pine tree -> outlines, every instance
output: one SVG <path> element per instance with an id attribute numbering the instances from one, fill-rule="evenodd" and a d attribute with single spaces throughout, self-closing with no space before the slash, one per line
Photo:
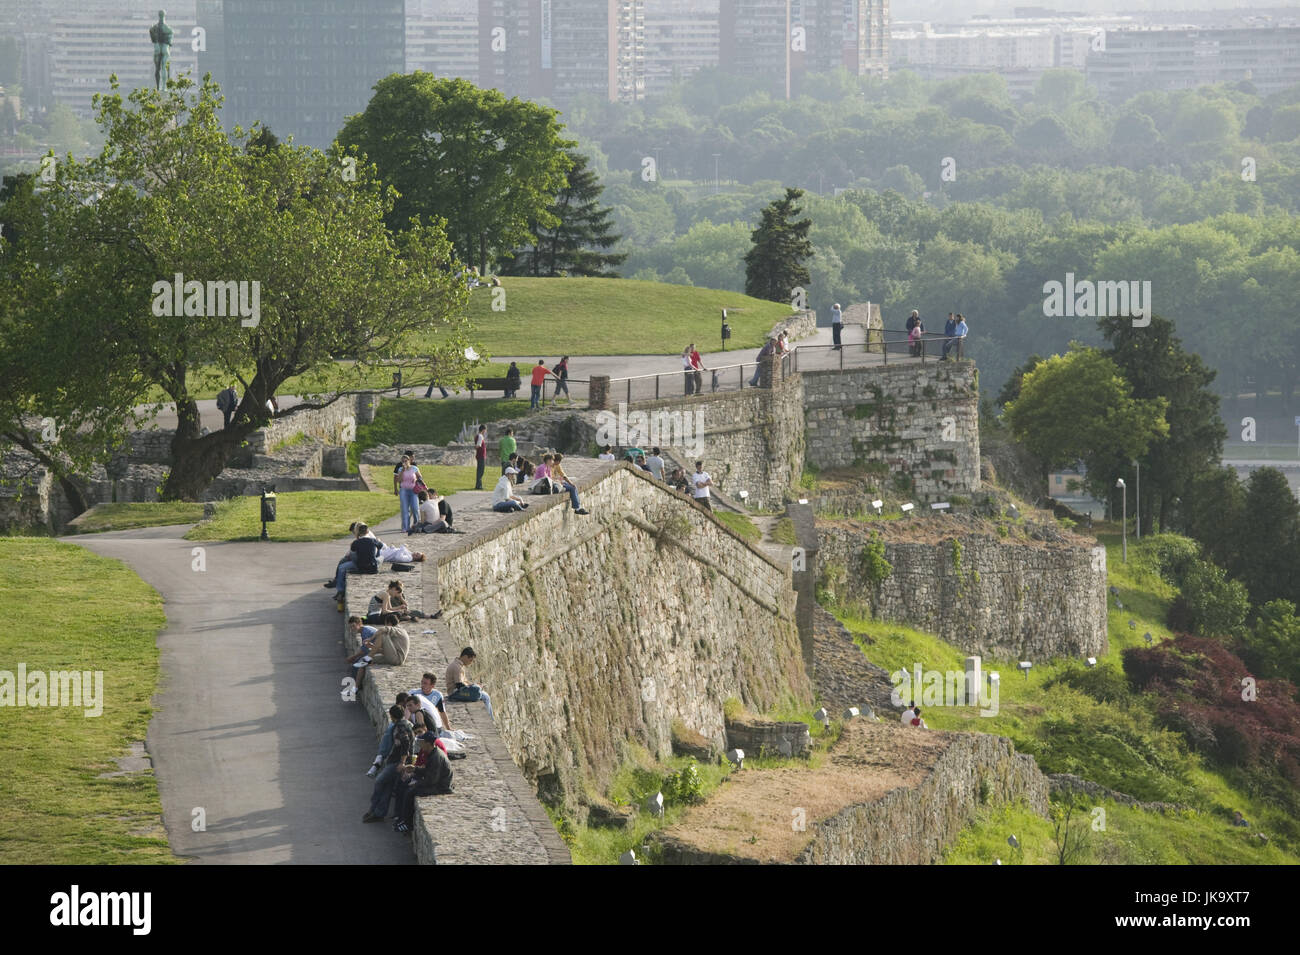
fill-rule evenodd
<path id="1" fill-rule="evenodd" d="M 811 276 L 803 263 L 812 255 L 812 245 L 808 237 L 811 222 L 807 219 L 795 221 L 802 211 L 796 204 L 804 192 L 796 188 L 787 188 L 785 196 L 772 202 L 762 210 L 760 224 L 751 234 L 753 245 L 746 255 L 746 294 L 762 299 L 790 303 L 796 287 L 807 287 Z"/>
<path id="2" fill-rule="evenodd" d="M 594 172 L 588 168 L 589 157 L 571 152 L 569 156 L 573 163 L 565 186 L 559 192 L 549 210 L 560 221 L 552 228 L 536 227 L 532 230 L 538 239 L 534 244 L 519 251 L 503 262 L 503 271 L 507 274 L 553 277 L 565 274 L 574 276 L 619 277 L 610 267 L 620 265 L 628 254 L 605 252 L 621 240 L 621 236 L 612 234 L 612 209 L 598 205 L 603 186 Z"/>

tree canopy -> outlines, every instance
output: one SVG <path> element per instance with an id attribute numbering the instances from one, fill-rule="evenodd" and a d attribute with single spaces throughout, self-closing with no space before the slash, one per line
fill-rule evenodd
<path id="1" fill-rule="evenodd" d="M 414 217 L 443 219 L 458 257 L 487 271 L 490 260 L 536 241 L 534 229 L 556 227 L 559 223 L 550 206 L 564 186 L 570 160 L 565 150 L 577 144 L 563 138 L 554 110 L 477 87 L 461 79 L 439 79 L 424 71 L 380 79 L 364 112 L 348 118 L 337 140 L 345 150 L 356 150 L 376 166 L 381 178 L 395 188 L 399 196 L 386 217 L 391 228 L 403 230 Z"/>
<path id="2" fill-rule="evenodd" d="M 146 400 L 154 388 L 175 404 L 178 420 L 164 498 L 197 497 L 251 432 L 267 422 L 266 402 L 290 377 L 300 376 L 300 389 L 321 386 L 339 358 L 353 359 L 356 372 L 404 353 L 415 335 L 440 330 L 436 355 L 445 381 L 463 373 L 465 287 L 454 278 L 455 259 L 440 222 L 412 221 L 396 236 L 384 224 L 395 198 L 369 165 L 347 165 L 344 155 L 282 145 L 247 149 L 248 133 L 225 134 L 218 117 L 219 91 L 208 79 L 198 88 L 184 77 L 161 91 L 136 89 L 125 102 L 118 92 L 95 98 L 107 145 L 87 162 L 59 162 L 57 178 L 38 198 L 40 214 L 29 217 L 7 272 L 5 315 L 17 314 L 18 331 L 49 338 L 34 325 L 52 310 L 75 316 L 77 331 L 69 336 L 85 359 L 56 347 L 44 367 L 56 381 L 79 380 L 88 360 L 116 371 L 98 394 L 77 395 L 68 416 L 106 444 L 117 435 L 108 424 L 96 428 L 95 408 L 115 409 Z M 202 434 L 194 387 L 200 377 L 213 374 L 243 383 L 243 397 L 230 428 Z M 23 304 L 45 288 L 53 299 L 48 307 Z"/>

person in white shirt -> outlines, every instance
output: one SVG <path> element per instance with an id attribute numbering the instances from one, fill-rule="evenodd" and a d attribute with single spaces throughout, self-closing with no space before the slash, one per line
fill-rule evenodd
<path id="1" fill-rule="evenodd" d="M 494 511 L 506 512 L 525 510 L 529 505 L 521 500 L 514 490 L 514 473 L 504 473 L 499 480 L 492 491 L 492 506 Z M 507 472 L 514 472 L 514 468 L 507 468 Z"/>
<path id="2" fill-rule="evenodd" d="M 835 303 L 832 308 L 831 313 L 831 317 L 833 337 L 833 350 L 841 350 L 842 346 L 842 311 L 839 303 Z"/>
<path id="3" fill-rule="evenodd" d="M 657 480 L 663 481 L 665 475 L 663 475 L 665 463 L 661 455 L 661 449 L 655 446 L 652 450 L 652 455 L 646 460 L 650 471 Z"/>
<path id="4" fill-rule="evenodd" d="M 912 721 L 916 717 L 915 704 L 913 701 L 902 713 L 900 719 L 901 723 L 906 726 L 910 726 Z"/>
<path id="5" fill-rule="evenodd" d="M 712 485 L 710 474 L 703 470 L 703 461 L 696 461 L 696 471 L 692 478 L 693 496 L 695 503 L 707 510 L 712 511 L 709 489 Z"/>
<path id="6" fill-rule="evenodd" d="M 611 446 L 606 445 L 598 456 L 598 460 L 612 462 L 616 460 L 615 456 L 612 452 Z"/>
<path id="7" fill-rule="evenodd" d="M 411 527 L 411 533 L 444 533 L 449 529 L 439 510 L 436 492 L 420 491 L 417 495 L 419 502 L 419 522 Z"/>
<path id="8" fill-rule="evenodd" d="M 450 724 L 443 704 L 443 694 L 435 688 L 436 684 L 436 676 L 430 672 L 425 672 L 422 676 L 421 687 L 408 691 L 411 697 L 420 701 L 421 707 L 436 727 L 440 730 L 451 730 Z"/>

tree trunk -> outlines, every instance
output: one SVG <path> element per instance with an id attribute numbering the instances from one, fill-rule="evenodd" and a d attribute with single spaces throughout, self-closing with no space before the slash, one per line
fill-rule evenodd
<path id="1" fill-rule="evenodd" d="M 214 431 L 205 436 L 199 434 L 199 413 L 196 402 L 191 399 L 177 403 L 178 426 L 172 444 L 172 465 L 161 493 L 162 500 L 197 501 L 215 478 L 225 469 L 227 462 L 259 424 L 243 417 L 241 425 L 232 420 L 231 428 Z"/>
<path id="2" fill-rule="evenodd" d="M 480 277 L 486 276 L 487 272 L 486 259 L 486 238 L 485 233 L 480 232 L 479 236 L 480 270 Z"/>
<path id="3" fill-rule="evenodd" d="M 82 490 L 60 464 L 45 450 L 38 444 L 28 439 L 25 434 L 9 434 L 8 436 L 15 444 L 31 454 L 45 467 L 59 484 L 75 517 L 88 509 L 89 505 Z"/>

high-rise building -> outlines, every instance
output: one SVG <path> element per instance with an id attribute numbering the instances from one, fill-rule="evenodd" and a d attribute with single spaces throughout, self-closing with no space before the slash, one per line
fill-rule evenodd
<path id="1" fill-rule="evenodd" d="M 788 99 L 791 88 L 792 0 L 720 0 L 719 17 L 719 67 L 725 72 L 753 78 L 757 88 Z"/>
<path id="2" fill-rule="evenodd" d="M 889 0 L 720 0 L 720 67 L 727 72 L 753 77 L 762 87 L 779 96 L 797 95 L 802 77 L 810 73 L 826 73 L 842 68 L 854 75 L 888 76 L 889 44 Z"/>
<path id="3" fill-rule="evenodd" d="M 1086 77 L 1103 95 L 1119 99 L 1147 89 L 1186 89 L 1201 85 L 1249 81 L 1261 95 L 1271 95 L 1300 83 L 1300 26 L 1278 26 L 1272 27 L 1205 29 L 1196 28 L 1107 30 L 1103 43 L 1088 51 Z"/>
<path id="4" fill-rule="evenodd" d="M 479 0 L 479 85 L 493 86 L 508 95 L 550 100 L 563 107 L 584 93 L 611 101 L 634 102 L 644 98 L 646 62 L 644 0 Z"/>
<path id="5" fill-rule="evenodd" d="M 477 0 L 406 0 L 406 72 L 425 71 L 440 77 L 459 77 L 477 84 L 479 72 L 479 33 Z"/>
<path id="6" fill-rule="evenodd" d="M 649 0 L 645 12 L 646 58 L 646 94 L 652 96 L 663 93 L 677 80 L 685 79 L 700 69 L 717 66 L 719 61 L 719 0 Z"/>
<path id="7" fill-rule="evenodd" d="M 211 71 L 226 97 L 224 115 L 226 122 L 247 128 L 258 120 L 283 140 L 291 135 L 296 143 L 325 148 L 335 139 L 346 117 L 365 109 L 377 81 L 405 69 L 405 0 L 367 0 L 363 5 L 351 0 L 199 0 L 199 22 L 207 24 L 208 51 L 199 58 L 200 69 Z"/>
<path id="8" fill-rule="evenodd" d="M 552 72 L 551 0 L 478 0 L 478 85 L 487 88 L 495 88 L 507 96 L 529 99 L 550 97 Z"/>

